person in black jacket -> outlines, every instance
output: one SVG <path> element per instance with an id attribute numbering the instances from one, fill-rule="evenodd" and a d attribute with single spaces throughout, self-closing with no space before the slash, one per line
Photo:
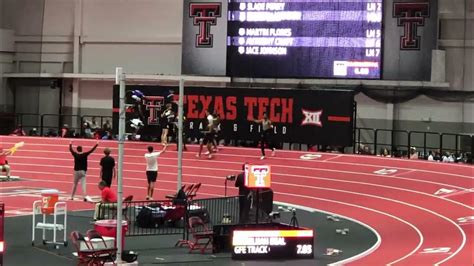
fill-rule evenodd
<path id="1" fill-rule="evenodd" d="M 87 162 L 88 156 L 98 147 L 99 143 L 98 141 L 93 148 L 87 152 L 83 152 L 82 146 L 77 146 L 76 151 L 74 151 L 72 145 L 73 145 L 72 140 L 69 144 L 69 149 L 74 158 L 74 178 L 73 187 L 70 200 L 74 200 L 74 197 L 76 190 L 78 182 L 81 181 L 82 185 L 82 193 L 85 202 L 87 197 L 86 190 L 86 182 Z"/>
<path id="2" fill-rule="evenodd" d="M 237 175 L 235 182 L 235 187 L 239 187 L 239 224 L 243 224 L 248 222 L 251 202 L 250 203 L 250 198 L 251 192 L 249 188 L 245 186 L 245 163 L 242 167 L 243 172 Z"/>

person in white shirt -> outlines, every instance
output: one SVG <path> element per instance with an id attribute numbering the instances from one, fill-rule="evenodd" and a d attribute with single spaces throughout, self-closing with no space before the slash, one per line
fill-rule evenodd
<path id="1" fill-rule="evenodd" d="M 434 157 L 432 153 L 433 152 L 430 152 L 427 160 L 430 161 L 434 161 Z"/>
<path id="2" fill-rule="evenodd" d="M 167 146 L 165 144 L 160 152 L 153 152 L 153 149 L 154 150 L 152 146 L 148 146 L 147 148 L 148 152 L 144 155 L 147 163 L 146 172 L 148 184 L 147 195 L 146 200 L 153 200 L 153 197 L 154 187 L 158 174 L 158 164 L 157 160 L 160 155 L 165 151 Z"/>

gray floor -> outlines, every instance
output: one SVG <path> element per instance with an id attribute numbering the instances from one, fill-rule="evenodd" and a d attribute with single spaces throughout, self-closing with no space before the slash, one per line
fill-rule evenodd
<path id="1" fill-rule="evenodd" d="M 126 237 L 126 249 L 138 252 L 140 265 L 172 264 L 177 265 L 238 265 L 242 266 L 261 265 L 288 265 L 292 264 L 303 265 L 325 265 L 357 254 L 371 247 L 376 241 L 375 235 L 367 229 L 357 224 L 343 219 L 339 222 L 328 221 L 324 213 L 312 213 L 298 209 L 297 214 L 300 226 L 315 228 L 315 258 L 311 260 L 283 261 L 232 261 L 230 253 L 202 254 L 188 254 L 187 248 L 175 248 L 174 245 L 182 236 L 176 235 L 137 237 Z M 6 218 L 5 229 L 6 251 L 4 259 L 5 265 L 46 265 L 50 266 L 61 265 L 75 265 L 76 261 L 72 254 L 75 248 L 70 245 L 57 249 L 49 245 L 44 246 L 41 242 L 41 237 L 38 232 L 36 246 L 31 246 L 31 216 Z M 68 231 L 77 230 L 84 232 L 92 227 L 90 223 L 90 212 L 81 212 L 79 213 L 71 213 L 68 217 Z M 343 250 L 343 254 L 333 257 L 324 255 L 327 247 Z M 336 233 L 337 228 L 350 228 L 350 233 L 345 236 Z M 281 222 L 289 222 L 291 215 L 287 213 L 282 213 Z"/>

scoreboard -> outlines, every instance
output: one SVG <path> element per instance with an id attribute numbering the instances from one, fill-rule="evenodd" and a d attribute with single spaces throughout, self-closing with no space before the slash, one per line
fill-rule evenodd
<path id="1" fill-rule="evenodd" d="M 381 75 L 381 57 L 383 0 L 229 0 L 228 10 L 227 55 L 227 75 L 232 77 L 315 78 L 346 78 L 379 79 Z"/>

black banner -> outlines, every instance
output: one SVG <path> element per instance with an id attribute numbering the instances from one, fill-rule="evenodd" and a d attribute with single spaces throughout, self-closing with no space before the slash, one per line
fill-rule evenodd
<path id="1" fill-rule="evenodd" d="M 310 144 L 320 144 L 340 146 L 351 146 L 353 139 L 353 116 L 354 96 L 352 91 L 342 90 L 257 89 L 253 88 L 225 88 L 185 87 L 184 112 L 186 117 L 185 128 L 188 137 L 199 137 L 206 125 L 206 119 L 205 110 L 208 109 L 212 112 L 220 115 L 221 121 L 222 139 L 256 140 L 260 137 L 261 127 L 252 120 L 261 118 L 266 111 L 274 126 L 274 141 Z M 127 103 L 131 103 L 131 91 L 140 90 L 145 96 L 141 103 L 145 126 L 139 133 L 144 137 L 159 137 L 161 132 L 160 117 L 166 102 L 178 100 L 178 87 L 173 87 L 130 85 L 127 88 Z M 118 86 L 114 86 L 114 129 L 118 129 L 119 91 Z M 131 112 L 127 113 L 127 132 L 131 132 L 130 120 L 138 117 L 137 112 Z"/>

